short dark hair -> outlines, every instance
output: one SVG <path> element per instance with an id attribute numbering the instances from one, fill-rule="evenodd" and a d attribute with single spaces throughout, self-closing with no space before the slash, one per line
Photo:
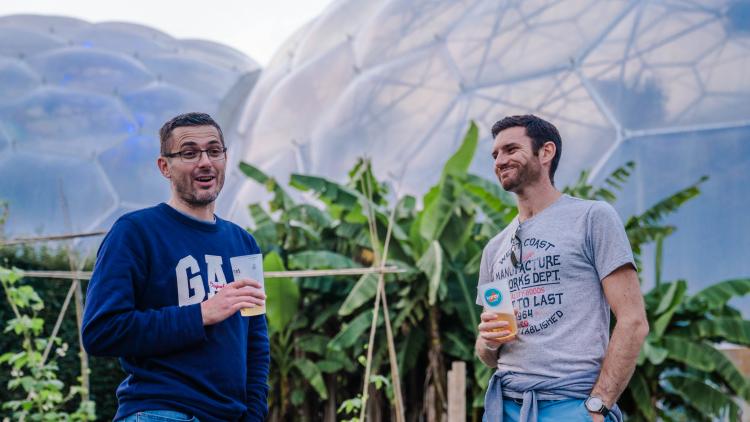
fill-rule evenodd
<path id="1" fill-rule="evenodd" d="M 554 185 L 554 175 L 558 166 L 562 151 L 562 141 L 558 129 L 551 123 L 534 115 L 528 115 L 520 115 L 508 116 L 495 123 L 492 128 L 492 136 L 494 140 L 497 136 L 497 134 L 503 130 L 513 127 L 524 127 L 526 131 L 526 135 L 532 140 L 532 149 L 534 154 L 538 154 L 539 149 L 547 142 L 553 142 L 556 147 L 556 153 L 552 160 L 549 171 L 550 182 Z"/>
<path id="2" fill-rule="evenodd" d="M 190 113 L 181 114 L 172 118 L 163 125 L 159 131 L 161 144 L 160 151 L 161 155 L 169 154 L 168 145 L 173 130 L 179 127 L 202 126 L 212 126 L 217 129 L 222 145 L 225 145 L 224 141 L 223 132 L 218 124 L 209 114 L 197 112 L 188 112 Z"/>

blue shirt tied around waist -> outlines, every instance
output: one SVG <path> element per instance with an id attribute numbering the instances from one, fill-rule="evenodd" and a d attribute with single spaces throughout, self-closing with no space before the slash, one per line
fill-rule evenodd
<path id="1" fill-rule="evenodd" d="M 519 374 L 507 371 L 497 371 L 490 379 L 485 399 L 485 410 L 483 422 L 503 422 L 503 391 L 523 394 L 523 403 L 521 408 L 520 421 L 525 422 L 536 422 L 538 417 L 537 400 L 587 399 L 598 376 L 598 371 L 592 371 L 573 374 L 568 377 L 554 379 L 536 376 Z M 610 415 L 618 422 L 623 422 L 622 413 L 616 404 L 610 411 Z"/>

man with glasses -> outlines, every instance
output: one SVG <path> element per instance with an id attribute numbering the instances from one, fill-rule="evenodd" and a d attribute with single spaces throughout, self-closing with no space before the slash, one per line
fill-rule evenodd
<path id="1" fill-rule="evenodd" d="M 517 335 L 511 335 L 506 321 L 498 321 L 494 312 L 482 312 L 475 347 L 477 355 L 488 367 L 497 368 L 490 381 L 485 400 L 485 421 L 545 421 L 622 420 L 616 401 L 627 385 L 635 367 L 640 348 L 648 332 L 648 325 L 632 253 L 622 222 L 614 209 L 606 202 L 584 200 L 561 194 L 554 186 L 554 175 L 561 156 L 562 144 L 560 136 L 554 125 L 533 115 L 505 117 L 492 127 L 494 168 L 501 186 L 517 196 L 518 215 L 508 226 L 488 243 L 483 252 L 478 284 L 497 282 L 508 283 L 517 321 Z M 610 339 L 610 309 L 615 314 L 616 322 Z"/>
<path id="2" fill-rule="evenodd" d="M 167 203 L 126 214 L 117 220 L 100 246 L 88 291 L 81 338 L 87 351 L 94 355 L 118 357 L 127 376 L 116 391 L 119 407 L 114 419 L 118 421 L 263 421 L 267 414 L 269 345 L 265 315 L 242 317 L 239 309 L 263 305 L 265 297 L 258 281 L 243 279 L 235 281 L 230 266 L 230 258 L 261 253 L 254 237 L 238 226 L 214 215 L 215 202 L 224 183 L 227 151 L 220 126 L 207 114 L 189 113 L 172 118 L 160 129 L 161 155 L 157 160 L 158 168 L 171 185 L 171 196 Z"/>

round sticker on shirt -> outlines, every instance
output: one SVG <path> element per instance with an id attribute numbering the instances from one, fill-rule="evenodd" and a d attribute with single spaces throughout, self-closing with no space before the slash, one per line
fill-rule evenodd
<path id="1" fill-rule="evenodd" d="M 502 301 L 502 295 L 500 291 L 496 289 L 492 288 L 486 290 L 485 295 L 486 302 L 491 306 L 495 306 L 499 305 Z"/>

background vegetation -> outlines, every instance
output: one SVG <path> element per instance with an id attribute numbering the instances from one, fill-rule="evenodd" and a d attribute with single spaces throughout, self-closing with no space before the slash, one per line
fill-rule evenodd
<path id="1" fill-rule="evenodd" d="M 407 420 L 416 422 L 431 410 L 442 415 L 447 401 L 446 372 L 452 360 L 467 361 L 468 420 L 481 420 L 483 394 L 491 372 L 472 355 L 479 310 L 473 302 L 482 247 L 516 216 L 515 201 L 496 184 L 467 172 L 477 146 L 478 129 L 472 123 L 459 150 L 445 162 L 439 182 L 421 198 L 398 196 L 391 186 L 376 179 L 369 160 L 357 161 L 344 184 L 309 175 L 292 174 L 289 188 L 244 162 L 241 170 L 268 190 L 271 199 L 248 207 L 254 223 L 250 229 L 265 253 L 265 270 L 368 267 L 382 254 L 391 218 L 393 222 L 386 261 L 404 272 L 385 276 L 385 290 L 393 327 Z M 358 277 L 327 277 L 267 280 L 268 314 L 272 350 L 271 397 L 271 420 L 329 421 L 356 418 L 361 407 L 365 355 L 378 277 L 371 274 Z M 750 292 L 750 279 L 722 281 L 690 297 L 685 280 L 663 281 L 657 269 L 656 286 L 645 294 L 651 332 L 643 349 L 634 378 L 619 403 L 631 420 L 709 420 L 720 415 L 736 421 L 738 408 L 729 397 L 738 396 L 750 400 L 750 384 L 714 345 L 722 340 L 750 346 L 750 324 L 727 301 Z M 638 261 L 645 244 L 656 243 L 656 268 L 660 268 L 663 239 L 677 229 L 663 223 L 664 217 L 699 194 L 701 179 L 625 221 L 626 230 Z M 369 421 L 392 420 L 393 384 L 389 371 L 386 343 L 380 312 L 366 410 Z M 115 413 L 114 391 L 122 376 L 116 360 L 91 358 L 92 399 L 102 421 Z M 68 269 L 68 260 L 61 251 L 44 249 L 2 248 L 3 266 L 30 269 Z M 588 184 L 585 171 L 577 182 L 563 190 L 575 196 L 612 202 L 635 165 L 629 162 L 596 187 Z M 54 321 L 66 290 L 58 280 L 21 280 L 18 285 L 33 286 L 47 306 L 37 312 L 45 321 Z M 66 385 L 76 385 L 79 365 L 73 352 L 57 359 L 59 379 Z M 75 351 L 77 338 L 74 317 L 67 318 L 59 337 Z M 7 335 L 0 339 L 0 351 L 18 352 L 19 340 Z M 6 403 L 22 396 L 20 390 L 0 389 L 0 399 Z M 0 306 L 2 322 L 13 317 L 7 303 Z M 12 378 L 7 364 L 0 376 L 2 385 Z M 71 399 L 65 410 L 75 412 L 79 404 Z M 37 337 L 42 338 L 51 328 L 48 322 Z"/>

